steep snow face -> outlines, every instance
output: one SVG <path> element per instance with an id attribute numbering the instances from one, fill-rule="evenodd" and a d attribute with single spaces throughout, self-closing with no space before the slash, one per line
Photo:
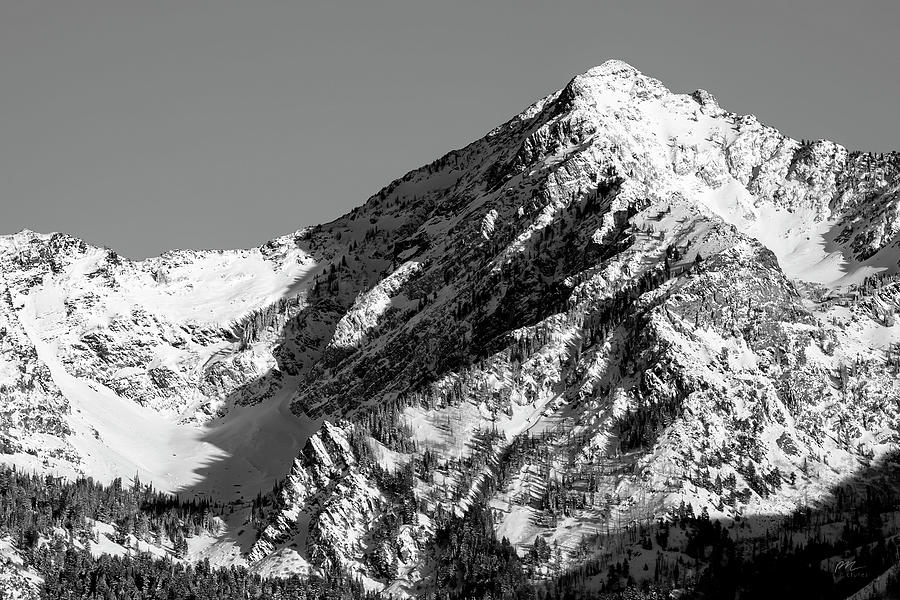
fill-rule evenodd
<path id="1" fill-rule="evenodd" d="M 359 575 L 370 588 L 410 595 L 430 571 L 427 545 L 443 515 L 463 512 L 488 496 L 500 534 L 522 546 L 540 535 L 559 544 L 561 567 L 585 558 L 585 537 L 665 513 L 682 501 L 717 515 L 788 512 L 804 502 L 826 500 L 831 486 L 881 455 L 895 441 L 900 397 L 896 374 L 900 291 L 897 213 L 900 157 L 854 153 L 829 142 L 799 143 L 749 117 L 728 113 L 706 91 L 678 95 L 623 62 L 612 60 L 578 77 L 480 139 L 400 178 L 340 219 L 240 252 L 177 252 L 135 263 L 66 236 L 23 233 L 0 242 L 3 295 L 0 305 L 3 451 L 8 462 L 103 477 L 134 474 L 171 489 L 244 501 L 280 482 L 272 503 L 229 531 L 230 540 L 258 527 L 260 538 L 242 559 L 267 575 L 339 566 Z"/>
<path id="2" fill-rule="evenodd" d="M 404 264 L 368 291 L 361 293 L 347 312 L 339 321 L 328 347 L 334 350 L 352 351 L 361 345 L 372 331 L 382 323 L 391 309 L 398 311 L 405 309 L 410 302 L 409 298 L 397 295 L 400 290 L 421 268 L 422 264 L 411 261 Z"/>

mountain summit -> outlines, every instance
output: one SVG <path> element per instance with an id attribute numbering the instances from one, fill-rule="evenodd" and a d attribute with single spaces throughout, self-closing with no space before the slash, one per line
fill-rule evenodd
<path id="1" fill-rule="evenodd" d="M 794 141 L 750 116 L 730 114 L 706 91 L 678 95 L 624 62 L 612 60 L 593 68 L 473 143 L 397 179 L 345 216 L 242 251 L 172 251 L 158 258 L 132 261 L 63 234 L 21 233 L 0 239 L 0 435 L 4 462 L 34 470 L 106 480 L 137 475 L 165 491 L 231 503 L 231 512 L 221 517 L 221 534 L 192 544 L 191 559 L 247 566 L 265 575 L 343 571 L 361 579 L 367 588 L 402 595 L 468 588 L 448 575 L 450 527 L 483 510 L 490 534 L 514 547 L 533 581 L 579 573 L 589 590 L 652 577 L 695 551 L 662 525 L 688 513 L 731 523 L 763 516 L 772 521 L 828 502 L 849 481 L 863 486 L 896 442 L 900 392 L 897 371 L 900 234 L 900 156 L 853 152 L 828 141 Z M 632 565 L 614 577 L 589 566 L 621 563 Z M 766 536 L 761 526 L 737 537 Z"/>

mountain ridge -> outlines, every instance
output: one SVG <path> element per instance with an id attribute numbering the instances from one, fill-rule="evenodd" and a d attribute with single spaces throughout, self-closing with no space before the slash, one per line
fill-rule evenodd
<path id="1" fill-rule="evenodd" d="M 887 453 L 896 442 L 896 372 L 900 182 L 900 156 L 853 153 L 830 141 L 799 143 L 749 117 L 726 112 L 707 91 L 678 95 L 623 61 L 611 60 L 584 73 L 479 139 L 391 182 L 361 206 L 327 224 L 307 227 L 244 251 L 176 251 L 134 262 L 64 234 L 0 236 L 3 293 L 0 351 L 4 357 L 3 460 L 22 466 L 109 479 L 135 473 L 167 490 L 231 501 L 238 509 L 226 528 L 260 533 L 252 543 L 235 533 L 229 560 L 274 575 L 339 567 L 374 588 L 407 595 L 433 579 L 429 547 L 445 514 L 462 515 L 487 493 L 498 533 L 520 548 L 541 536 L 561 547 L 554 569 L 580 565 L 586 534 L 668 514 L 682 501 L 717 518 L 784 513 L 826 498 L 835 484 Z M 147 430 L 149 446 L 134 448 L 122 431 Z M 259 493 L 272 501 L 267 513 L 247 504 Z M 538 435 L 546 449 L 518 455 Z"/>

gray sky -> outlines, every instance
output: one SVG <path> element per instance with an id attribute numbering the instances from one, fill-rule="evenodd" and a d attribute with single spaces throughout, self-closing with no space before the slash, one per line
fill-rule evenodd
<path id="1" fill-rule="evenodd" d="M 853 148 L 883 151 L 900 148 L 900 76 L 900 4 L 896 0 L 660 1 L 654 2 L 407 0 L 324 1 L 146 0 L 0 0 L 0 234 L 23 229 L 69 232 L 137 259 L 175 247 L 248 247 L 305 225 L 328 221 L 361 202 L 392 179 L 478 137 L 536 99 L 564 85 L 570 77 L 610 58 L 621 58 L 676 90 L 708 89 L 731 111 L 749 113 L 797 138 L 829 138 Z"/>

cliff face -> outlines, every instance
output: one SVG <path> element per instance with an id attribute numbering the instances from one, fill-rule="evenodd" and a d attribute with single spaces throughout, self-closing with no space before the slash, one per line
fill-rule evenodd
<path id="1" fill-rule="evenodd" d="M 894 442 L 900 396 L 897 383 L 898 219 L 900 157 L 853 153 L 831 142 L 799 143 L 749 117 L 728 113 L 704 90 L 682 96 L 617 60 L 583 74 L 479 140 L 397 180 L 346 216 L 245 251 L 173 253 L 136 263 L 62 235 L 16 234 L 0 243 L 3 415 L 4 451 L 10 461 L 97 475 L 134 473 L 181 491 L 248 498 L 285 478 L 246 561 L 269 573 L 339 566 L 400 594 L 428 575 L 428 545 L 436 512 L 463 511 L 487 489 L 500 535 L 521 546 L 542 534 L 561 548 L 559 561 L 575 564 L 584 535 L 664 513 L 682 500 L 716 515 L 789 512 L 881 455 Z M 138 458 L 122 425 L 140 429 L 159 456 Z M 528 436 L 541 436 L 541 451 L 509 461 L 510 448 Z M 123 415 L 118 419 L 96 416 L 97 406 Z"/>

